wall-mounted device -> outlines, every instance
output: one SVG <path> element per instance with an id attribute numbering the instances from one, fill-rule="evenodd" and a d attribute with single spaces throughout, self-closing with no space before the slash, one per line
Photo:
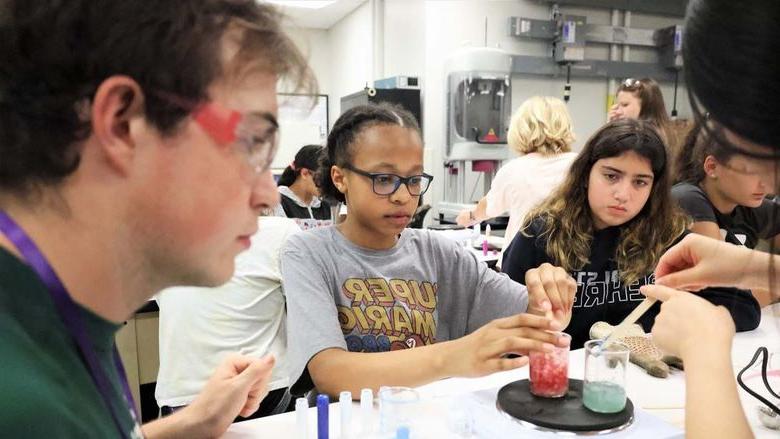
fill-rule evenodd
<path id="1" fill-rule="evenodd" d="M 551 19 L 545 20 L 517 17 L 509 17 L 509 35 L 519 38 L 549 40 L 552 48 L 550 57 L 514 55 L 513 73 L 559 76 L 567 76 L 564 98 L 568 102 L 571 87 L 570 77 L 636 78 L 651 77 L 659 81 L 678 81 L 682 63 L 681 49 L 683 27 L 679 25 L 658 29 L 644 29 L 622 26 L 590 24 L 584 16 L 560 14 L 559 6 L 563 4 L 627 10 L 626 15 L 632 10 L 675 15 L 681 12 L 680 5 L 672 1 L 646 2 L 630 0 L 544 0 L 551 4 Z M 656 63 L 609 60 L 591 60 L 585 58 L 585 48 L 589 43 L 606 44 L 627 48 L 631 46 L 653 47 L 658 50 L 660 61 Z"/>
<path id="2" fill-rule="evenodd" d="M 419 77 L 413 76 L 396 76 L 374 81 L 374 88 L 381 89 L 390 89 L 394 88 L 407 89 L 420 89 L 420 82 Z"/>
<path id="3" fill-rule="evenodd" d="M 360 91 L 341 98 L 341 113 L 353 107 L 370 103 L 388 102 L 399 105 L 411 113 L 416 119 L 422 131 L 422 123 L 421 92 L 419 88 L 378 88 L 368 87 Z"/>
<path id="4" fill-rule="evenodd" d="M 511 86 L 512 56 L 501 49 L 480 47 L 459 50 L 445 62 L 445 70 L 447 89 L 446 114 L 447 137 L 443 156 L 444 164 L 444 191 L 443 200 L 438 207 L 439 221 L 452 221 L 461 210 L 473 206 L 467 198 L 466 189 L 466 166 L 470 165 L 472 171 L 482 172 L 485 194 L 489 189 L 501 161 L 511 158 L 507 146 L 507 135 L 509 119 L 511 114 Z"/>

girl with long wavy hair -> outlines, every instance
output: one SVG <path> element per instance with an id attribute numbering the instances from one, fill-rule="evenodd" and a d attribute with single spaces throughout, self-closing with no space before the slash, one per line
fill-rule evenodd
<path id="1" fill-rule="evenodd" d="M 580 348 L 587 339 L 590 327 L 599 320 L 617 325 L 644 297 L 639 290 L 640 286 L 654 282 L 653 271 L 662 254 L 686 233 L 686 218 L 674 205 L 670 192 L 670 180 L 664 143 L 657 130 L 647 121 L 624 119 L 609 123 L 597 131 L 589 140 L 573 163 L 567 179 L 553 194 L 527 215 L 521 233 L 515 237 L 504 257 L 503 270 L 514 280 L 523 281 L 528 270 L 546 263 L 561 267 L 572 275 L 579 286 L 573 305 L 552 299 L 553 311 L 557 319 L 568 325 L 566 330 L 572 337 L 572 348 Z M 711 289 L 703 291 L 702 296 L 714 303 L 727 305 L 739 330 L 753 329 L 759 324 L 760 310 L 754 298 L 746 291 L 725 291 Z M 639 322 L 649 331 L 659 306 L 654 306 Z"/>

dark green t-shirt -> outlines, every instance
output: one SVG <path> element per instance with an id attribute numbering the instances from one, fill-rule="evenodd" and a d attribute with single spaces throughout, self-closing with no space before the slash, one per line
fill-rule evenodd
<path id="1" fill-rule="evenodd" d="M 60 318 L 45 286 L 28 266 L 0 247 L 0 436 L 14 438 L 109 438 L 120 437 L 109 408 L 103 400 L 74 341 Z M 97 356 L 112 385 L 114 400 L 126 432 L 124 436 L 141 437 L 140 427 L 133 420 L 113 358 L 114 335 L 120 326 L 107 321 L 80 306 L 84 324 Z"/>

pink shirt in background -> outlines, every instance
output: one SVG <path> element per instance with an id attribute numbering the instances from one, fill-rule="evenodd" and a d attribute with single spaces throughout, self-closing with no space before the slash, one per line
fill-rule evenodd
<path id="1" fill-rule="evenodd" d="M 509 221 L 505 234 L 504 249 L 509 245 L 514 237 L 518 232 L 527 213 L 549 195 L 565 178 L 573 161 L 577 154 L 572 152 L 550 155 L 545 155 L 538 153 L 531 153 L 511 160 L 499 169 L 486 196 L 487 205 L 486 212 L 488 216 L 493 217 L 509 212 Z M 503 249 L 498 262 L 499 267 L 504 253 Z"/>

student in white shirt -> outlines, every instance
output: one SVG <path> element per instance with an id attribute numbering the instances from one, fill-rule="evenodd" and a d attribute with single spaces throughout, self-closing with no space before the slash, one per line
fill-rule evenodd
<path id="1" fill-rule="evenodd" d="M 525 101 L 515 112 L 512 117 L 508 134 L 509 147 L 522 156 L 508 162 L 499 169 L 490 190 L 479 202 L 475 209 L 461 211 L 456 220 L 459 225 L 469 226 L 500 215 L 509 211 L 509 221 L 504 237 L 507 245 L 518 232 L 528 211 L 543 200 L 563 181 L 576 154 L 571 151 L 571 145 L 575 138 L 572 129 L 572 121 L 565 104 L 557 98 L 536 96 Z M 503 255 L 503 251 L 499 259 L 499 266 Z"/>
<path id="2" fill-rule="evenodd" d="M 217 288 L 174 287 L 163 290 L 157 297 L 160 310 L 159 348 L 160 352 L 160 364 L 155 395 L 164 416 L 191 403 L 206 383 L 211 373 L 223 358 L 235 352 L 254 357 L 272 354 L 277 359 L 268 386 L 269 394 L 254 414 L 242 419 L 248 419 L 285 412 L 289 404 L 287 364 L 285 293 L 282 288 L 278 256 L 288 237 L 301 230 L 291 219 L 275 217 L 260 217 L 258 221 L 259 231 L 252 236 L 250 249 L 237 256 L 235 273 L 227 283 Z"/>

